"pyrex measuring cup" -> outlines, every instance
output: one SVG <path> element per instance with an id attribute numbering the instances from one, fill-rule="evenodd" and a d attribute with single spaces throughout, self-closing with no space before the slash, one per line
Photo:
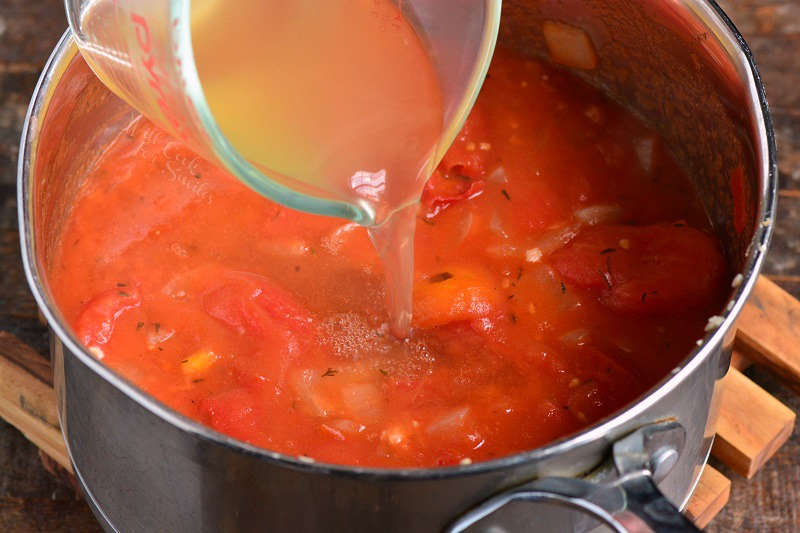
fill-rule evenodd
<path id="1" fill-rule="evenodd" d="M 243 156 L 223 133 L 212 113 L 203 91 L 193 56 L 191 32 L 192 0 L 66 0 L 68 20 L 82 54 L 99 78 L 114 92 L 151 120 L 209 160 L 226 169 L 253 189 L 282 204 L 309 212 L 347 218 L 368 226 L 377 222 L 368 202 L 346 201 L 332 192 L 309 187 L 284 179 L 281 170 L 257 166 Z M 397 0 L 403 14 L 413 26 L 427 50 L 440 83 L 443 108 L 442 133 L 430 166 L 431 172 L 454 139 L 473 104 L 488 68 L 497 35 L 502 0 Z M 235 2 L 230 2 L 224 8 L 236 9 Z M 219 0 L 193 0 L 208 4 Z"/>

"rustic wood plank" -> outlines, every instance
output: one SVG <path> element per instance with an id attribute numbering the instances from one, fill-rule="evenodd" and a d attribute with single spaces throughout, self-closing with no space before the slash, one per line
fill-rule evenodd
<path id="1" fill-rule="evenodd" d="M 52 372 L 49 360 L 45 358 L 15 336 L 5 331 L 0 331 L 0 357 L 3 357 L 17 364 L 25 369 L 41 381 L 51 387 L 53 386 L 52 376 Z"/>
<path id="2" fill-rule="evenodd" d="M 31 368 L 38 373 L 45 373 L 49 377 L 49 363 L 12 335 L 3 332 L 0 336 L 0 416 L 17 428 L 33 443 L 65 468 L 71 471 L 71 466 L 59 425 L 56 404 L 56 396 L 51 384 L 44 381 L 27 369 Z"/>
<path id="3" fill-rule="evenodd" d="M 731 367 L 722 384 L 717 432 L 711 453 L 744 477 L 751 478 L 787 440 L 794 429 L 795 413 L 736 369 Z"/>
<path id="4" fill-rule="evenodd" d="M 744 371 L 752 365 L 752 362 L 739 351 L 735 349 L 732 353 L 731 358 L 730 367 L 742 372 Z"/>
<path id="5" fill-rule="evenodd" d="M 710 465 L 705 465 L 695 490 L 684 511 L 688 518 L 699 528 L 705 528 L 724 507 L 730 499 L 731 481 L 721 473 Z"/>
<path id="6" fill-rule="evenodd" d="M 754 290 L 748 302 L 744 307 L 737 323 L 737 332 L 735 347 L 746 357 L 754 362 L 768 367 L 782 378 L 793 389 L 800 392 L 800 303 L 776 284 L 762 276 L 756 283 Z"/>

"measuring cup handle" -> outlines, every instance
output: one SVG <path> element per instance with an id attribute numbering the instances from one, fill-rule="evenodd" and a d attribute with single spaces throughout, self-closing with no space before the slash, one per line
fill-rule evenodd
<path id="1" fill-rule="evenodd" d="M 691 533 L 701 531 L 689 520 L 660 492 L 654 480 L 654 472 L 661 477 L 665 476 L 675 463 L 685 440 L 685 430 L 677 422 L 671 421 L 645 426 L 614 444 L 612 459 L 619 475 L 611 481 L 594 482 L 585 479 L 552 477 L 539 479 L 501 493 L 483 502 L 460 517 L 447 528 L 447 533 L 460 533 L 512 502 L 520 501 L 552 504 L 572 508 L 594 518 L 607 526 L 616 533 Z"/>

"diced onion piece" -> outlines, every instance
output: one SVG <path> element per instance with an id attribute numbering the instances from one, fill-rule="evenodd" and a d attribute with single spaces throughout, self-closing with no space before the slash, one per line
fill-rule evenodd
<path id="1" fill-rule="evenodd" d="M 544 258 L 565 246 L 577 235 L 580 224 L 570 224 L 553 228 L 547 231 L 534 241 L 530 249 L 535 248 L 540 250 Z"/>
<path id="2" fill-rule="evenodd" d="M 197 351 L 182 362 L 181 369 L 184 374 L 188 376 L 195 376 L 205 374 L 211 367 L 218 358 L 214 352 L 205 350 Z"/>
<path id="3" fill-rule="evenodd" d="M 585 344 L 588 340 L 590 334 L 589 330 L 581 328 L 569 331 L 560 337 L 559 340 L 565 344 L 572 346 L 581 346 Z"/>
<path id="4" fill-rule="evenodd" d="M 543 257 L 542 251 L 538 248 L 534 247 L 527 250 L 526 253 L 526 261 L 533 263 L 537 262 Z"/>
<path id="5" fill-rule="evenodd" d="M 617 205 L 595 205 L 575 211 L 574 215 L 580 221 L 592 226 L 602 223 L 614 222 L 620 219 L 623 213 L 622 208 Z"/>
<path id="6" fill-rule="evenodd" d="M 347 223 L 340 226 L 328 235 L 323 238 L 321 244 L 327 251 L 333 255 L 338 254 L 344 244 L 350 233 L 360 226 L 356 223 Z"/>
<path id="7" fill-rule="evenodd" d="M 433 433 L 441 433 L 451 435 L 455 434 L 463 425 L 469 411 L 468 407 L 464 406 L 454 410 L 440 417 L 430 424 L 428 426 L 425 431 L 430 434 Z"/>
<path id="8" fill-rule="evenodd" d="M 504 184 L 508 183 L 508 179 L 505 170 L 503 166 L 499 166 L 487 176 L 487 181 L 492 182 L 490 183 Z"/>
<path id="9" fill-rule="evenodd" d="M 458 234 L 454 244 L 459 245 L 465 240 L 469 233 L 471 229 L 473 223 L 474 217 L 474 213 L 470 210 L 463 216 L 459 224 Z"/>
<path id="10" fill-rule="evenodd" d="M 496 209 L 492 215 L 488 226 L 490 230 L 499 236 L 505 239 L 508 239 L 508 235 L 505 231 L 498 211 Z"/>
<path id="11" fill-rule="evenodd" d="M 519 256 L 520 252 L 519 248 L 509 244 L 505 243 L 499 245 L 491 246 L 486 249 L 486 253 L 492 256 L 500 258 Z"/>
<path id="12" fill-rule="evenodd" d="M 581 28 L 554 21 L 545 21 L 543 25 L 543 33 L 548 50 L 553 61 L 569 67 L 588 70 L 593 69 L 597 66 L 598 58 L 593 44 L 588 34 Z"/>
<path id="13" fill-rule="evenodd" d="M 155 350 L 158 346 L 160 344 L 168 340 L 175 334 L 175 330 L 166 328 L 157 323 L 151 325 L 147 334 L 147 345 L 149 350 Z"/>

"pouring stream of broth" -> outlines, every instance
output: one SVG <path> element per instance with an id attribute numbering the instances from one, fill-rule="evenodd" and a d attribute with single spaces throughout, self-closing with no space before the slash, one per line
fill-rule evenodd
<path id="1" fill-rule="evenodd" d="M 403 338 L 410 328 L 413 269 L 413 242 L 417 204 L 423 187 L 435 165 L 435 153 L 442 131 L 442 96 L 435 70 L 420 38 L 390 0 L 354 0 L 347 2 L 320 2 L 313 0 L 286 2 L 241 1 L 236 9 L 215 0 L 192 3 L 192 40 L 197 68 L 207 101 L 222 131 L 239 152 L 266 174 L 300 192 L 320 193 L 362 206 L 372 214 L 376 224 L 367 229 L 384 265 L 391 332 Z"/>

